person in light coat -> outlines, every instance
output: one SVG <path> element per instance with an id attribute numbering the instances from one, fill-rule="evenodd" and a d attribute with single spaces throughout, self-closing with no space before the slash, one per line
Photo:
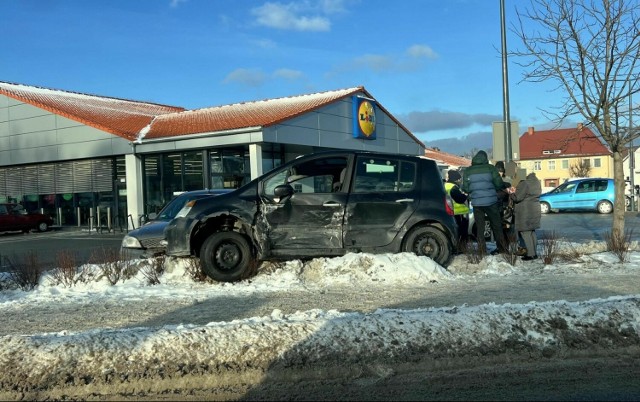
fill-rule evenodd
<path id="1" fill-rule="evenodd" d="M 525 256 L 521 259 L 526 261 L 538 258 L 536 246 L 537 242 L 536 229 L 540 228 L 541 212 L 539 198 L 541 194 L 541 182 L 533 172 L 527 175 L 525 180 L 519 182 L 513 195 L 513 199 L 515 203 L 515 228 L 522 237 L 527 251 Z"/>

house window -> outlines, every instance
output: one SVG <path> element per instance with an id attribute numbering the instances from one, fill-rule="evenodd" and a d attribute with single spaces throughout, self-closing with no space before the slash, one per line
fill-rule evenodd
<path id="1" fill-rule="evenodd" d="M 594 167 L 597 168 L 601 167 L 601 159 L 599 158 L 594 158 Z"/>
<path id="2" fill-rule="evenodd" d="M 555 170 L 555 162 L 554 160 L 550 160 L 549 162 L 548 160 L 548 170 L 553 171 L 551 170 Z"/>
<path id="3" fill-rule="evenodd" d="M 582 165 L 586 168 L 587 168 L 591 167 L 591 163 L 590 159 L 587 158 L 582 161 Z"/>
<path id="4" fill-rule="evenodd" d="M 569 169 L 569 161 L 567 160 L 562 160 L 562 169 L 565 170 Z"/>
<path id="5" fill-rule="evenodd" d="M 535 171 L 539 171 L 543 170 L 541 168 L 541 161 L 534 161 L 534 165 L 533 170 Z"/>

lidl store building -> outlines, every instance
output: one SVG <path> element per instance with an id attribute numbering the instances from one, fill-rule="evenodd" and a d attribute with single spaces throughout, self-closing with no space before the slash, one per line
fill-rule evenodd
<path id="1" fill-rule="evenodd" d="M 104 226 L 123 229 L 137 227 L 143 215 L 157 211 L 176 193 L 205 188 L 236 188 L 267 171 L 301 154 L 336 148 L 423 155 L 426 147 L 362 87 L 190 110 L 178 107 L 10 83 L 0 82 L 0 202 L 19 202 L 28 210 L 38 210 L 51 215 L 57 225 Z"/>

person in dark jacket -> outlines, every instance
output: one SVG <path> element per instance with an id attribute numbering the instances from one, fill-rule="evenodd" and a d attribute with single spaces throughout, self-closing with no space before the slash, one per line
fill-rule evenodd
<path id="1" fill-rule="evenodd" d="M 524 242 L 526 250 L 526 255 L 521 258 L 525 261 L 538 258 L 536 249 L 537 239 L 535 230 L 540 228 L 541 212 L 539 198 L 541 194 L 541 182 L 533 172 L 526 176 L 525 180 L 521 181 L 517 186 L 513 197 L 515 204 L 515 227 Z"/>
<path id="2" fill-rule="evenodd" d="M 472 159 L 472 165 L 465 169 L 462 187 L 462 191 L 468 194 L 470 202 L 473 208 L 476 224 L 476 236 L 480 252 L 486 252 L 486 244 L 484 236 L 485 216 L 489 221 L 494 238 L 496 242 L 497 249 L 492 254 L 496 252 L 502 253 L 506 252 L 506 243 L 502 229 L 501 214 L 501 205 L 498 199 L 497 191 L 502 191 L 505 187 L 504 183 L 496 167 L 490 164 L 486 152 L 481 150 Z"/>
<path id="3" fill-rule="evenodd" d="M 462 251 L 468 242 L 468 227 L 469 223 L 468 214 L 470 210 L 467 204 L 468 196 L 461 191 L 459 187 L 462 177 L 458 171 L 450 170 L 447 173 L 448 180 L 444 184 L 446 192 L 450 195 L 453 201 L 454 213 L 454 218 L 458 226 L 458 232 L 459 242 L 458 240 L 459 251 Z"/>

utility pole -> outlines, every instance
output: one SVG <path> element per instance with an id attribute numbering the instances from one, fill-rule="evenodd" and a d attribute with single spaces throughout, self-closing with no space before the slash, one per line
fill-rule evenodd
<path id="1" fill-rule="evenodd" d="M 505 22 L 505 9 L 504 0 L 500 0 L 501 35 L 502 51 L 502 65 L 503 87 L 503 117 L 504 125 L 505 147 L 505 163 L 510 162 L 512 159 L 511 126 L 510 118 L 509 101 L 508 76 L 507 55 L 506 33 Z"/>

